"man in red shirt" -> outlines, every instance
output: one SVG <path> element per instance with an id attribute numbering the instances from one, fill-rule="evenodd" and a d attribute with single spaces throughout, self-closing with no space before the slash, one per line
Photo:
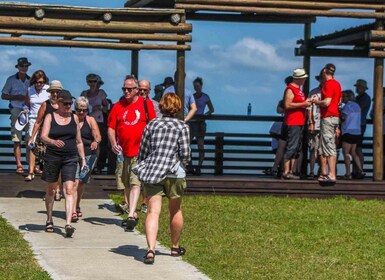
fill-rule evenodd
<path id="1" fill-rule="evenodd" d="M 299 179 L 299 177 L 293 174 L 293 169 L 301 151 L 302 147 L 302 133 L 306 118 L 306 107 L 311 105 L 310 99 L 306 99 L 306 97 L 302 91 L 301 88 L 308 76 L 304 69 L 295 69 L 292 76 L 294 80 L 286 87 L 284 95 L 284 105 L 285 109 L 284 116 L 284 123 L 287 127 L 286 134 L 287 132 L 287 143 L 284 155 L 284 170 L 282 176 L 283 179 Z"/>
<path id="2" fill-rule="evenodd" d="M 126 228 L 132 231 L 137 224 L 138 218 L 136 211 L 137 204 L 140 193 L 140 187 L 141 183 L 132 170 L 137 164 L 136 160 L 139 150 L 142 134 L 148 121 L 156 117 L 155 111 L 152 103 L 149 99 L 145 101 L 143 97 L 138 95 L 138 80 L 133 76 L 127 76 L 124 82 L 122 89 L 124 95 L 113 107 L 109 115 L 107 124 L 108 126 L 108 136 L 114 153 L 119 154 L 121 151 L 124 157 L 122 180 L 126 187 L 125 192 L 126 200 L 129 201 L 129 211 L 128 218 L 126 222 Z"/>
<path id="3" fill-rule="evenodd" d="M 322 76 L 324 83 L 322 89 L 321 100 L 314 98 L 312 100 L 315 104 L 320 106 L 321 120 L 321 148 L 322 152 L 321 159 L 321 175 L 318 181 L 334 183 L 336 180 L 336 169 L 337 153 L 336 134 L 339 133 L 339 118 L 340 114 L 339 110 L 339 106 L 341 102 L 341 86 L 339 82 L 333 78 L 336 68 L 333 64 L 329 63 L 324 68 L 322 72 Z M 329 174 L 326 173 L 326 165 L 329 165 Z"/>

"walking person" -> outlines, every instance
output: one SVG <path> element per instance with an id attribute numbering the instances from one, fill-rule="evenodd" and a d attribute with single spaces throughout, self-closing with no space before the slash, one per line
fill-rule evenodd
<path id="1" fill-rule="evenodd" d="M 29 109 L 29 113 L 28 120 L 29 118 L 27 139 L 28 143 L 34 143 L 36 138 L 32 138 L 34 126 L 37 118 L 39 109 L 44 102 L 49 99 L 50 94 L 47 91 L 48 87 L 48 78 L 43 70 L 37 70 L 32 74 L 30 81 L 30 86 L 28 89 L 27 94 L 25 98 L 25 104 Z M 36 166 L 35 163 L 36 158 L 29 145 L 27 145 L 26 151 L 29 155 L 29 167 L 28 174 L 25 178 L 25 181 L 33 181 L 35 174 L 40 175 L 42 172 L 39 167 Z M 28 141 L 31 139 L 33 141 Z"/>
<path id="2" fill-rule="evenodd" d="M 36 120 L 32 130 L 32 134 L 28 141 L 28 146 L 34 143 L 36 149 L 44 149 L 45 152 L 45 147 L 38 147 L 41 143 L 41 128 L 45 118 L 45 116 L 52 113 L 58 109 L 58 103 L 57 101 L 58 97 L 58 93 L 63 89 L 60 81 L 56 80 L 52 80 L 49 87 L 46 91 L 50 93 L 49 99 L 42 103 L 37 114 Z M 61 201 L 61 182 L 59 177 L 54 197 L 54 201 Z"/>
<path id="3" fill-rule="evenodd" d="M 82 92 L 81 95 L 87 98 L 89 103 L 89 115 L 93 117 L 97 122 L 102 139 L 99 145 L 99 149 L 98 160 L 96 166 L 96 172 L 101 173 L 106 164 L 106 162 L 108 155 L 108 146 L 107 123 L 107 117 L 108 107 L 107 94 L 104 90 L 100 88 L 104 83 L 99 75 L 90 73 L 86 77 L 86 81 L 89 89 Z"/>
<path id="4" fill-rule="evenodd" d="M 87 97 L 81 96 L 76 99 L 75 106 L 75 111 L 78 118 L 83 147 L 87 163 L 89 170 L 87 174 L 85 174 L 84 178 L 80 178 L 81 168 L 82 161 L 78 161 L 75 179 L 74 192 L 74 201 L 75 199 L 74 207 L 72 213 L 72 222 L 76 222 L 79 218 L 83 216 L 80 206 L 80 202 L 84 193 L 85 184 L 89 183 L 91 178 L 90 176 L 95 165 L 97 161 L 97 157 L 99 145 L 101 141 L 101 137 L 98 125 L 95 119 L 91 116 L 87 116 L 89 103 Z"/>
<path id="5" fill-rule="evenodd" d="M 191 142 L 195 136 L 196 138 L 199 156 L 198 161 L 198 165 L 195 169 L 195 175 L 200 175 L 205 153 L 204 148 L 204 137 L 206 133 L 206 129 L 207 127 L 206 123 L 204 119 L 196 119 L 192 118 L 188 123 L 190 127 L 191 137 Z M 198 77 L 193 81 L 194 91 L 195 89 L 194 98 L 196 103 L 197 109 L 195 116 L 211 115 L 214 111 L 214 107 L 208 94 L 202 92 L 203 82 L 203 78 Z M 205 112 L 207 106 L 208 110 L 209 111 Z"/>
<path id="6" fill-rule="evenodd" d="M 86 164 L 86 160 L 80 132 L 78 117 L 72 113 L 71 107 L 73 103 L 71 93 L 66 90 L 61 90 L 58 94 L 58 109 L 54 112 L 46 116 L 44 122 L 41 134 L 42 140 L 47 146 L 44 158 L 45 162 L 42 179 L 48 183 L 45 201 L 47 214 L 46 229 L 47 232 L 54 232 L 52 215 L 54 200 L 54 196 L 59 176 L 60 174 L 63 185 L 63 190 L 65 197 L 66 220 L 65 231 L 66 237 L 72 237 L 75 229 L 71 224 L 72 215 L 75 202 L 74 197 L 74 184 L 77 166 L 79 159 L 79 154 L 82 162 L 81 169 Z"/>
<path id="7" fill-rule="evenodd" d="M 299 176 L 295 175 L 294 174 L 296 162 L 302 149 L 302 134 L 306 119 L 306 107 L 311 105 L 310 99 L 306 99 L 306 97 L 302 91 L 301 88 L 308 76 L 304 69 L 295 69 L 293 72 L 293 82 L 286 87 L 284 95 L 284 104 L 285 108 L 284 117 L 284 123 L 287 127 L 287 143 L 284 155 L 284 169 L 282 175 L 282 179 L 299 179 Z"/>
<path id="8" fill-rule="evenodd" d="M 166 93 L 160 101 L 160 110 L 163 116 L 152 120 L 147 126 L 144 131 L 140 146 L 140 151 L 138 157 L 138 165 L 134 170 L 138 175 L 139 179 L 144 183 L 144 189 L 145 193 L 148 198 L 148 213 L 145 225 L 148 250 L 144 258 L 144 264 L 153 264 L 155 257 L 155 249 L 157 236 L 159 225 L 159 217 L 161 210 L 163 196 L 167 197 L 169 201 L 170 224 L 171 240 L 171 256 L 180 256 L 185 254 L 186 249 L 180 246 L 179 242 L 183 227 L 182 202 L 182 197 L 186 188 L 186 178 L 185 165 L 190 161 L 190 151 L 189 128 L 183 121 L 177 119 L 176 115 L 182 107 L 181 99 L 176 95 L 171 93 Z"/>
<path id="9" fill-rule="evenodd" d="M 14 66 L 18 69 L 17 73 L 8 77 L 4 86 L 2 90 L 2 94 L 1 96 L 2 100 L 6 100 L 9 101 L 11 136 L 13 144 L 14 155 L 16 163 L 16 174 L 23 174 L 24 172 L 22 163 L 21 158 L 21 151 L 22 131 L 20 131 L 15 128 L 15 124 L 17 120 L 19 115 L 23 109 L 22 108 L 29 85 L 30 78 L 27 74 L 28 69 L 31 64 L 26 57 L 21 57 L 17 59 L 17 64 Z M 28 128 L 25 126 L 25 130 Z"/>
<path id="10" fill-rule="evenodd" d="M 140 194 L 140 187 L 141 183 L 132 170 L 137 164 L 137 156 L 139 151 L 139 147 L 143 132 L 148 120 L 155 118 L 155 113 L 152 102 L 146 100 L 138 94 L 138 81 L 134 76 L 130 75 L 125 78 L 122 89 L 124 96 L 113 106 L 108 118 L 108 136 L 112 147 L 112 151 L 117 155 L 122 153 L 124 158 L 123 163 L 122 178 L 125 185 L 125 200 L 128 201 L 129 209 L 128 217 L 124 224 L 127 230 L 133 230 L 138 222 L 138 216 L 136 212 L 137 205 Z M 145 105 L 148 110 L 148 117 L 146 116 Z"/>
<path id="11" fill-rule="evenodd" d="M 321 149 L 322 153 L 321 158 L 321 175 L 319 178 L 319 182 L 332 183 L 336 183 L 336 173 L 337 151 L 336 135 L 339 133 L 339 118 L 340 116 L 339 107 L 341 100 L 341 85 L 334 77 L 336 69 L 335 64 L 327 63 L 323 69 L 322 74 L 322 78 L 324 82 L 322 89 L 321 100 L 314 97 L 311 99 L 315 104 L 321 107 L 320 111 L 321 113 Z M 327 173 L 327 165 L 329 169 Z"/>

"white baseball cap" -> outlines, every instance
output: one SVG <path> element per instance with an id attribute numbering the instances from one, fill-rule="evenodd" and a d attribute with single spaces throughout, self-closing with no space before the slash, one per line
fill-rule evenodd
<path id="1" fill-rule="evenodd" d="M 28 113 L 27 113 L 23 111 L 18 115 L 18 117 L 16 121 L 15 126 L 16 130 L 21 131 L 22 131 L 28 122 L 29 122 Z"/>

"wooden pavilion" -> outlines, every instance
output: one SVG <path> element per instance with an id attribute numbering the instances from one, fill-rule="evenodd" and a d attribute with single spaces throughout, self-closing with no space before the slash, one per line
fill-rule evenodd
<path id="1" fill-rule="evenodd" d="M 155 0 L 128 0 L 124 9 L 110 9 L 84 8 L 68 6 L 46 5 L 4 2 L 0 3 L 0 45 L 16 45 L 95 48 L 131 50 L 131 73 L 138 73 L 138 56 L 140 50 L 175 50 L 177 54 L 177 92 L 182 98 L 184 93 L 185 52 L 191 49 L 186 43 L 191 41 L 192 25 L 185 20 L 225 21 L 232 22 L 304 24 L 304 39 L 298 42 L 300 46 L 296 50 L 296 55 L 303 56 L 303 66 L 309 73 L 311 56 L 365 57 L 374 59 L 374 139 L 373 143 L 374 153 L 374 181 L 382 180 L 383 174 L 382 138 L 383 98 L 383 64 L 385 41 L 384 21 L 385 1 L 375 0 L 339 0 L 333 1 L 321 0 L 317 1 L 301 0 Z M 311 27 L 316 21 L 317 17 L 352 18 L 373 20 L 372 24 L 356 27 L 326 35 L 311 38 Z M 308 91 L 309 84 L 305 84 L 305 91 Z"/>

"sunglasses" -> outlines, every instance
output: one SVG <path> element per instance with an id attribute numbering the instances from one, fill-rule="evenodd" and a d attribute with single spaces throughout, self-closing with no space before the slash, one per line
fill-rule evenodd
<path id="1" fill-rule="evenodd" d="M 65 106 L 72 106 L 73 102 L 60 102 Z"/>
<path id="2" fill-rule="evenodd" d="M 131 93 L 133 90 L 137 89 L 137 87 L 130 88 L 128 87 L 122 87 L 122 91 L 125 92 L 127 91 Z"/>
<path id="3" fill-rule="evenodd" d="M 88 83 L 96 83 L 98 81 L 94 80 L 88 80 Z"/>
<path id="4" fill-rule="evenodd" d="M 140 88 L 137 90 L 142 91 L 146 92 L 150 90 L 146 88 Z"/>
<path id="5" fill-rule="evenodd" d="M 88 109 L 82 109 L 76 108 L 75 110 L 77 111 L 75 112 L 84 113 L 88 112 Z"/>
<path id="6" fill-rule="evenodd" d="M 44 84 L 46 82 L 42 81 L 36 81 L 35 84 Z"/>

